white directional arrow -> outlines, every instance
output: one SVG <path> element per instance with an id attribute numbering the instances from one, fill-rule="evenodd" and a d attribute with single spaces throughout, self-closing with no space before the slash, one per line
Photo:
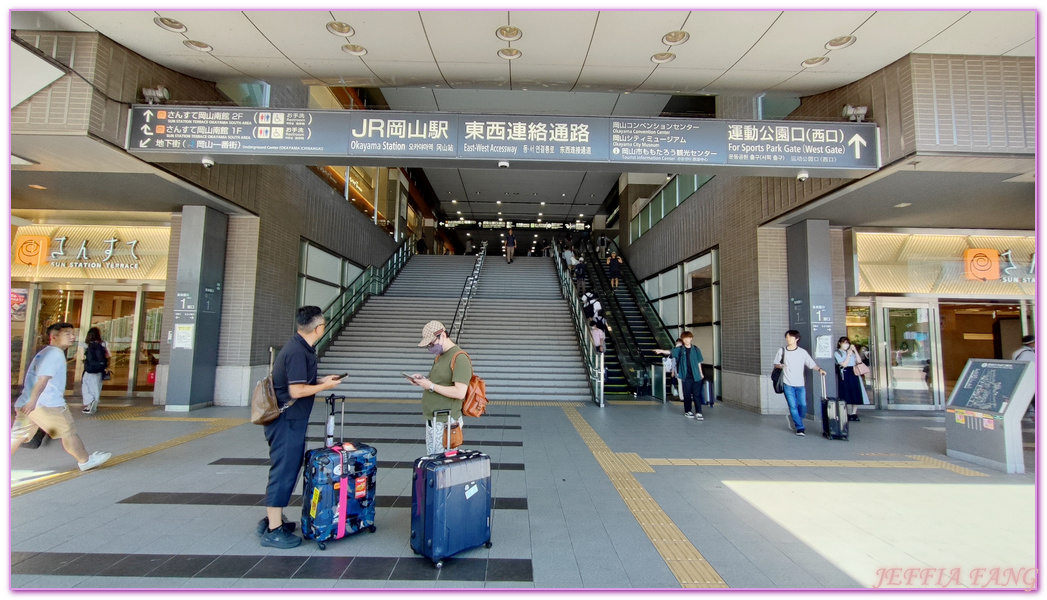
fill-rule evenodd
<path id="1" fill-rule="evenodd" d="M 153 134 L 149 125 L 145 124 L 141 127 L 142 132 L 146 135 L 153 135 Z"/>
<path id="2" fill-rule="evenodd" d="M 860 135 L 856 134 L 846 144 L 854 146 L 856 160 L 860 158 L 861 154 L 860 148 L 867 145 L 866 141 Z"/>
<path id="3" fill-rule="evenodd" d="M 149 123 L 154 112 L 150 109 L 151 110 L 147 110 L 144 114 L 146 122 Z"/>
<path id="4" fill-rule="evenodd" d="M 148 147 L 149 143 L 152 140 L 146 139 L 145 140 L 141 140 L 139 143 L 139 148 L 143 148 Z"/>

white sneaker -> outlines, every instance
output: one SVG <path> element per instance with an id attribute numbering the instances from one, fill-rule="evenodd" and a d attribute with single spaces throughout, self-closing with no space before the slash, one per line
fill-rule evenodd
<path id="1" fill-rule="evenodd" d="M 696 418 L 695 417 L 694 413 L 690 412 L 687 412 L 683 415 L 686 417 L 692 419 Z"/>
<path id="2" fill-rule="evenodd" d="M 97 467 L 101 465 L 111 458 L 111 452 L 93 452 L 85 463 L 77 463 L 81 471 L 86 471 Z"/>
<path id="3" fill-rule="evenodd" d="M 695 414 L 694 418 L 699 421 L 703 421 L 704 419 L 703 415 L 700 413 L 696 413 L 698 414 Z"/>

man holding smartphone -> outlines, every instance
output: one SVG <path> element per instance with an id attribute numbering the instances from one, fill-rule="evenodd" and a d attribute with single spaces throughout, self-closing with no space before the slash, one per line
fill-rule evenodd
<path id="1" fill-rule="evenodd" d="M 321 309 L 316 306 L 305 306 L 298 309 L 296 315 L 297 332 L 282 348 L 275 360 L 272 373 L 274 389 L 280 406 L 284 409 L 279 417 L 265 426 L 265 436 L 269 445 L 271 465 L 266 493 L 266 517 L 258 524 L 257 533 L 262 536 L 261 546 L 285 549 L 299 546 L 301 538 L 293 534 L 295 523 L 284 521 L 282 512 L 289 502 L 303 463 L 308 422 L 312 410 L 315 394 L 335 388 L 342 380 L 339 376 L 329 375 L 317 381 L 317 359 L 314 346 L 324 333 L 326 325 Z"/>
<path id="2" fill-rule="evenodd" d="M 426 348 L 435 356 L 434 364 L 427 378 L 419 374 L 410 375 L 404 374 L 411 383 L 423 388 L 422 401 L 423 416 L 426 421 L 426 442 L 428 454 L 437 454 L 445 451 L 444 441 L 444 431 L 448 422 L 440 420 L 434 415 L 434 411 L 450 411 L 449 417 L 462 427 L 462 402 L 466 395 L 472 374 L 471 358 L 449 338 L 442 323 L 434 320 L 427 323 L 423 328 L 422 339 L 418 346 Z"/>

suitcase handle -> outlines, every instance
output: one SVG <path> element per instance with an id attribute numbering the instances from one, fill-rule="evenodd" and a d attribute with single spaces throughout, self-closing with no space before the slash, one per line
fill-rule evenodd
<path id="1" fill-rule="evenodd" d="M 821 382 L 821 399 L 828 401 L 827 388 L 827 381 L 825 372 L 820 372 Z"/>
<path id="2" fill-rule="evenodd" d="M 450 432 L 452 424 L 451 410 L 447 409 L 441 410 L 433 410 L 433 420 L 435 424 L 437 414 L 447 413 L 447 423 L 444 434 L 441 437 L 441 447 L 446 438 L 447 443 L 450 444 Z M 455 456 L 457 453 L 457 449 L 449 448 L 445 447 L 444 456 Z"/>
<path id="3" fill-rule="evenodd" d="M 325 431 L 326 437 L 326 446 L 330 447 L 334 445 L 334 419 L 335 411 L 334 407 L 336 400 L 341 400 L 341 414 L 340 419 L 341 421 L 339 435 L 342 444 L 344 444 L 344 426 L 345 422 L 344 411 L 346 397 L 332 394 L 326 400 L 329 406 L 329 413 Z"/>

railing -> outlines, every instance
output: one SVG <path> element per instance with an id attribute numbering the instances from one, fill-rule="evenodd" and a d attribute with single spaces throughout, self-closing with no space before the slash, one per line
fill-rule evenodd
<path id="1" fill-rule="evenodd" d="M 609 277 L 598 260 L 591 245 L 584 241 L 582 247 L 589 256 L 588 272 L 593 291 L 598 293 L 603 309 L 603 314 L 610 326 L 609 336 L 615 345 L 616 352 L 629 386 L 637 393 L 648 384 L 648 359 L 643 356 L 642 350 L 635 342 L 636 336 L 628 322 L 611 287 Z M 562 252 L 558 246 L 558 260 L 562 260 Z"/>
<path id="2" fill-rule="evenodd" d="M 321 356 L 336 336 L 362 305 L 370 296 L 382 294 L 413 254 L 412 240 L 408 238 L 380 268 L 368 266 L 349 286 L 342 294 L 323 309 L 326 325 L 326 331 L 315 346 L 317 355 Z"/>
<path id="3" fill-rule="evenodd" d="M 481 245 L 481 249 L 476 258 L 472 272 L 466 279 L 452 323 L 447 333 L 449 337 L 453 337 L 455 343 L 457 343 L 465 322 L 470 302 L 478 286 L 480 276 L 485 258 L 488 241 L 483 241 Z"/>
<path id="4" fill-rule="evenodd" d="M 623 259 L 620 271 L 627 290 L 632 297 L 654 337 L 659 349 L 671 349 L 675 344 L 658 312 L 654 307 L 642 286 L 625 260 L 621 250 L 615 242 L 609 240 L 608 252 L 613 250 Z"/>
<path id="5" fill-rule="evenodd" d="M 605 376 L 604 355 L 596 349 L 593 343 L 589 326 L 582 307 L 581 300 L 577 292 L 569 270 L 562 257 L 562 251 L 558 242 L 554 241 L 553 248 L 555 253 L 553 257 L 561 287 L 561 292 L 569 307 L 576 332 L 589 375 L 589 382 L 594 395 L 594 402 L 600 406 L 604 407 L 604 380 Z"/>

